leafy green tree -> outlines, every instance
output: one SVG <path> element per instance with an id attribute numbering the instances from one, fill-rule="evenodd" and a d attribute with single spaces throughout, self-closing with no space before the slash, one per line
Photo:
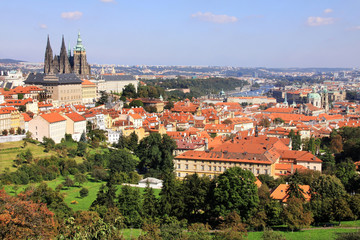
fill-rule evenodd
<path id="1" fill-rule="evenodd" d="M 210 240 L 212 239 L 211 235 L 209 231 L 210 230 L 208 225 L 205 225 L 201 223 L 194 223 L 188 226 L 188 234 L 189 240 Z"/>
<path id="2" fill-rule="evenodd" d="M 245 219 L 249 219 L 256 209 L 259 203 L 259 199 L 257 191 L 257 187 L 255 184 L 256 179 L 252 172 L 247 170 L 244 170 L 238 167 L 234 167 L 229 169 L 219 176 L 216 182 L 217 184 L 214 190 L 214 196 L 215 206 L 213 206 L 214 213 L 218 216 L 225 216 L 231 212 L 234 211 L 240 214 L 241 217 Z"/>
<path id="3" fill-rule="evenodd" d="M 116 146 L 116 147 L 121 149 L 126 148 L 128 148 L 128 143 L 127 138 L 123 135 L 122 134 L 119 138 L 118 142 Z"/>
<path id="4" fill-rule="evenodd" d="M 101 96 L 100 97 L 98 101 L 97 100 L 96 105 L 103 105 L 107 103 L 108 101 L 108 93 L 107 95 L 106 91 L 100 91 Z"/>
<path id="5" fill-rule="evenodd" d="M 122 93 L 122 96 L 129 98 L 136 98 L 137 96 L 136 90 L 134 85 L 133 84 L 129 84 L 125 86 Z"/>
<path id="6" fill-rule="evenodd" d="M 289 134 L 288 137 L 291 139 L 292 143 L 292 150 L 300 150 L 301 146 L 301 136 L 299 132 L 299 131 L 295 134 L 294 130 L 292 129 Z"/>
<path id="7" fill-rule="evenodd" d="M 82 188 L 79 192 L 81 198 L 83 198 L 87 196 L 88 196 L 89 190 L 86 188 Z"/>
<path id="8" fill-rule="evenodd" d="M 74 186 L 74 181 L 68 176 L 67 176 L 62 184 L 67 187 L 69 188 L 70 187 Z"/>
<path id="9" fill-rule="evenodd" d="M 68 217 L 73 213 L 71 207 L 70 209 L 64 201 L 64 197 L 63 196 L 60 192 L 56 191 L 51 188 L 45 183 L 41 183 L 39 186 L 35 187 L 29 187 L 25 190 L 27 197 L 27 199 L 31 200 L 35 202 L 38 202 L 46 204 L 49 209 L 50 210 L 55 213 L 55 216 L 60 219 L 65 219 L 63 218 Z"/>
<path id="10" fill-rule="evenodd" d="M 74 175 L 74 182 L 79 184 L 78 185 L 78 186 L 82 186 L 80 185 L 84 183 L 87 182 L 87 178 L 84 174 L 78 173 Z"/>
<path id="11" fill-rule="evenodd" d="M 347 202 L 343 197 L 336 199 L 333 202 L 333 215 L 336 221 L 337 220 L 339 222 L 339 226 L 342 220 L 350 219 L 348 220 L 353 219 L 353 214 Z"/>
<path id="12" fill-rule="evenodd" d="M 311 223 L 313 219 L 310 211 L 306 211 L 304 208 L 303 201 L 301 199 L 294 197 L 288 199 L 287 204 L 284 208 L 284 220 L 286 224 L 287 224 L 289 229 L 294 230 L 301 230 L 302 228 L 310 226 Z"/>
<path id="13" fill-rule="evenodd" d="M 151 133 L 150 135 L 142 139 L 137 149 L 137 154 L 140 159 L 139 169 L 143 172 L 147 172 L 151 169 L 159 175 L 159 173 L 164 173 L 167 171 L 172 171 L 174 167 L 173 160 L 173 151 L 177 148 L 176 142 L 167 135 L 162 136 L 158 133 Z"/>
<path id="14" fill-rule="evenodd" d="M 356 169 L 355 165 L 351 159 L 346 159 L 345 161 L 340 163 L 336 164 L 336 172 L 335 172 L 337 179 L 338 177 L 345 187 L 347 191 L 352 191 L 353 187 L 352 184 L 352 180 L 356 177 L 357 173 L 356 174 Z"/>
<path id="15" fill-rule="evenodd" d="M 144 105 L 142 101 L 140 100 L 134 100 L 130 102 L 129 106 L 130 108 L 133 107 L 143 107 Z"/>
<path id="16" fill-rule="evenodd" d="M 86 134 L 87 133 L 83 132 L 80 137 L 79 142 L 87 143 L 85 142 L 87 142 L 86 138 Z"/>
<path id="17" fill-rule="evenodd" d="M 170 222 L 172 223 L 164 224 L 160 227 L 161 234 L 160 235 L 163 240 L 171 240 L 176 239 L 180 240 L 182 239 L 186 239 L 186 234 L 182 228 L 181 224 L 177 222 Z"/>
<path id="18" fill-rule="evenodd" d="M 129 151 L 124 149 L 118 149 L 120 150 L 115 150 L 110 152 L 108 155 L 109 162 L 109 166 L 111 173 L 118 172 L 124 172 L 128 173 L 134 171 L 138 163 L 133 157 Z"/>
<path id="19" fill-rule="evenodd" d="M 125 185 L 121 187 L 121 192 L 118 196 L 118 203 L 117 203 L 119 210 L 124 217 L 124 221 L 127 226 L 138 227 L 140 227 L 142 223 L 141 213 L 141 198 L 139 190 L 126 185 Z"/>
<path id="20" fill-rule="evenodd" d="M 336 177 L 335 176 L 322 174 L 319 178 L 314 180 L 310 185 L 312 193 L 312 197 L 313 199 L 318 198 L 332 198 L 330 199 L 338 198 L 346 194 L 345 188 L 344 187 L 340 180 Z"/>

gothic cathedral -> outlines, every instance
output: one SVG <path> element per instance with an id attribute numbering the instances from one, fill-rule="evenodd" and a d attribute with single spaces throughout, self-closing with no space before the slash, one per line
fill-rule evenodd
<path id="1" fill-rule="evenodd" d="M 53 74 L 74 73 L 78 75 L 90 75 L 91 73 L 90 65 L 87 63 L 85 47 L 82 44 L 81 36 L 79 31 L 77 43 L 73 50 L 73 55 L 71 55 L 70 47 L 68 53 L 66 50 L 64 39 L 62 36 L 62 43 L 59 57 L 58 55 L 53 56 L 53 52 L 50 43 L 49 37 L 48 35 L 46 50 L 45 54 L 44 71 L 45 74 Z"/>

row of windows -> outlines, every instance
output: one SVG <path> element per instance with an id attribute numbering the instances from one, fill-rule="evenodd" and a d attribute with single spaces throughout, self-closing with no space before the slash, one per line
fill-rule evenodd
<path id="1" fill-rule="evenodd" d="M 210 171 L 220 171 L 218 172 L 226 171 L 227 167 L 217 166 L 207 166 L 207 170 Z M 201 171 L 205 171 L 205 166 L 203 165 L 201 165 L 200 168 Z M 189 170 L 189 165 L 187 164 L 185 164 L 185 170 Z M 255 170 L 256 174 L 260 174 L 260 169 L 257 169 Z M 264 172 L 264 174 L 269 174 L 268 169 L 265 169 Z M 181 164 L 178 164 L 177 168 L 180 169 L 181 169 Z M 194 170 L 197 170 L 197 165 L 194 165 Z M 253 168 L 248 168 L 249 171 L 253 171 Z M 316 167 L 314 167 L 314 170 L 316 170 Z"/>
<path id="2" fill-rule="evenodd" d="M 249 166 L 254 166 L 254 164 L 248 163 L 237 163 L 227 162 L 215 161 L 217 162 L 212 162 L 218 164 L 222 165 L 220 164 L 228 165 L 233 166 L 231 165 L 242 166 L 247 167 L 247 166 L 251 167 Z M 256 164 L 257 167 L 265 167 L 269 165 L 263 164 Z M 205 163 L 205 161 L 203 160 L 201 160 L 201 163 Z M 197 163 L 197 160 L 194 160 L 194 163 Z M 185 160 L 185 162 L 189 162 L 189 160 Z M 178 160 L 178 162 L 181 162 L 181 160 Z M 208 162 L 207 160 L 206 162 Z M 210 162 L 211 164 L 211 161 Z"/>

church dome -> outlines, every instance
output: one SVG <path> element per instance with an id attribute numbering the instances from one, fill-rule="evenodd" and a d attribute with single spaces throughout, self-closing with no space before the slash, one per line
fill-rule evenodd
<path id="1" fill-rule="evenodd" d="M 307 97 L 309 98 L 307 99 L 319 99 L 320 101 L 321 97 L 318 93 L 311 92 L 313 93 L 309 93 Z"/>

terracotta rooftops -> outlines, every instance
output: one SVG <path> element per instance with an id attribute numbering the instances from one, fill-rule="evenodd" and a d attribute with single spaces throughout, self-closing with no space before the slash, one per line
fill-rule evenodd
<path id="1" fill-rule="evenodd" d="M 75 112 L 73 112 L 65 114 L 68 118 L 75 122 L 86 121 L 86 119 L 82 116 L 79 114 Z"/>
<path id="2" fill-rule="evenodd" d="M 63 121 L 65 121 L 67 120 L 58 113 L 54 112 L 52 113 L 44 114 L 40 115 L 41 117 L 47 121 L 47 122 L 52 123 Z"/>

